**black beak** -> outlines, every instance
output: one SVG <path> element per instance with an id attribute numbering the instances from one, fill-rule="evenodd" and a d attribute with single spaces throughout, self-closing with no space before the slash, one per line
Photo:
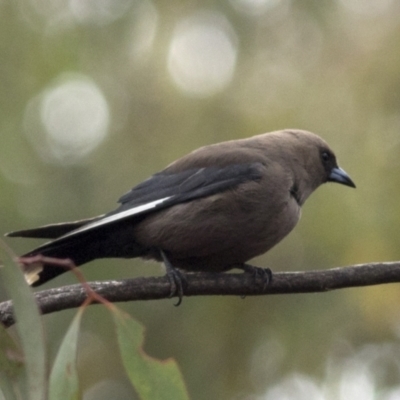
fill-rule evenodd
<path id="1" fill-rule="evenodd" d="M 334 167 L 331 171 L 330 175 L 328 177 L 328 181 L 333 182 L 339 183 L 347 186 L 355 188 L 356 186 L 352 180 L 349 176 L 344 170 L 339 167 Z"/>

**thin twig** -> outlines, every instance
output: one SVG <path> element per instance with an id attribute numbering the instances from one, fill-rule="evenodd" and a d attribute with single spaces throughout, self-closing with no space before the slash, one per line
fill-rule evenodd
<path id="1" fill-rule="evenodd" d="M 206 273 L 186 274 L 185 296 L 218 295 L 228 295 L 243 296 L 323 292 L 338 289 L 400 282 L 400 262 L 391 262 L 363 264 L 326 270 L 298 272 L 284 272 L 274 273 L 272 281 L 264 291 L 262 284 L 257 284 L 252 274 L 242 273 L 224 273 L 218 274 Z M 110 302 L 121 302 L 143 300 L 166 299 L 170 294 L 170 281 L 165 277 L 150 277 L 87 283 L 95 292 Z M 36 299 L 43 314 L 79 307 L 87 297 L 87 292 L 81 284 L 67 286 L 36 292 Z M 15 322 L 12 312 L 12 305 L 10 301 L 0 303 L 0 321 L 6 326 L 10 326 Z"/>

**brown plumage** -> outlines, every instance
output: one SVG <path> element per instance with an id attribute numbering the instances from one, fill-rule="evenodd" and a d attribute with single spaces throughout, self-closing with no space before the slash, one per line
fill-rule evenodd
<path id="1" fill-rule="evenodd" d="M 78 265 L 100 258 L 116 257 L 121 258 L 139 257 L 165 261 L 174 267 L 189 271 L 225 271 L 235 267 L 244 268 L 244 263 L 256 256 L 264 253 L 279 242 L 294 228 L 300 217 L 301 207 L 310 194 L 322 184 L 331 181 L 355 187 L 351 179 L 337 164 L 335 156 L 325 141 L 315 134 L 305 131 L 288 129 L 255 136 L 247 139 L 229 141 L 200 148 L 174 162 L 162 171 L 135 187 L 120 199 L 121 205 L 113 212 L 87 220 L 47 226 L 8 234 L 8 236 L 39 237 L 55 239 L 24 255 L 29 256 L 40 254 L 51 257 L 70 258 Z M 64 272 L 62 268 L 46 264 L 43 268 L 36 266 L 26 266 L 27 281 L 36 286 Z"/>

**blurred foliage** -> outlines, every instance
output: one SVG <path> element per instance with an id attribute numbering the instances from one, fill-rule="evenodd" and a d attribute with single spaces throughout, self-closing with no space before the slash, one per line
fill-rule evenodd
<path id="1" fill-rule="evenodd" d="M 75 400 L 80 399 L 80 377 L 78 371 L 78 355 L 80 328 L 83 314 L 89 304 L 94 300 L 99 302 L 113 315 L 113 323 L 118 339 L 118 353 L 123 361 L 125 372 L 130 382 L 130 397 L 143 400 L 164 399 L 185 400 L 189 399 L 182 375 L 174 359 L 160 361 L 146 354 L 143 349 L 144 329 L 142 325 L 110 303 L 93 292 L 80 307 L 67 330 L 54 361 L 50 368 L 52 373 L 48 374 L 46 336 L 43 328 L 42 319 L 31 289 L 26 283 L 20 266 L 14 262 L 7 247 L 0 242 L 2 266 L 0 270 L 0 280 L 13 303 L 16 324 L 14 337 L 11 331 L 0 325 L 0 398 L 6 400 L 22 399 L 29 400 L 56 400 L 60 399 Z M 93 397 L 97 389 L 92 390 Z"/>
<path id="2" fill-rule="evenodd" d="M 393 0 L 339 0 L 325 1 L 255 0 L 197 1 L 117 0 L 8 0 L 0 2 L 0 178 L 1 226 L 3 232 L 41 224 L 90 216 L 111 210 L 120 194 L 177 158 L 202 145 L 288 127 L 308 129 L 321 135 L 335 148 L 340 164 L 357 183 L 357 191 L 331 184 L 321 188 L 306 203 L 300 224 L 286 240 L 253 263 L 279 270 L 317 269 L 371 261 L 399 259 L 400 131 L 400 4 Z M 252 298 L 187 298 L 178 309 L 167 301 L 141 302 L 122 306 L 147 326 L 146 351 L 156 358 L 174 357 L 179 363 L 193 399 L 330 399 L 365 398 L 400 399 L 400 380 L 398 365 L 400 291 L 397 284 L 373 288 L 344 290 L 336 293 Z M 110 319 L 101 307 L 91 307 L 84 321 L 79 353 L 84 399 L 131 398 Z M 107 260 L 83 267 L 87 279 L 105 279 L 162 273 L 157 265 L 136 260 Z M 50 345 L 54 355 L 74 313 L 70 311 L 44 317 Z M 17 253 L 30 249 L 36 241 L 9 241 Z M 61 285 L 75 281 L 69 273 L 50 284 Z"/>
<path id="3" fill-rule="evenodd" d="M 42 400 L 46 398 L 46 351 L 45 338 L 40 313 L 34 299 L 33 293 L 27 285 L 22 271 L 14 261 L 15 256 L 1 240 L 0 256 L 1 262 L 0 279 L 2 291 L 13 301 L 13 311 L 18 321 L 15 328 L 17 339 L 12 336 L 11 330 L 4 332 L 1 353 L 2 362 L 0 368 L 0 392 L 5 396 L 5 400 L 12 400 L 22 398 L 29 400 Z"/>

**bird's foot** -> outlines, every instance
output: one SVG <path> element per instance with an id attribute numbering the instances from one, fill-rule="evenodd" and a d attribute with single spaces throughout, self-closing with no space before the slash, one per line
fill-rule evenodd
<path id="1" fill-rule="evenodd" d="M 255 282 L 257 282 L 261 281 L 263 286 L 263 291 L 265 291 L 268 286 L 271 282 L 273 278 L 273 275 L 271 270 L 272 269 L 253 266 L 249 264 L 242 264 L 241 269 L 245 272 L 243 273 L 248 273 L 253 275 Z"/>
<path id="2" fill-rule="evenodd" d="M 181 271 L 177 270 L 171 263 L 164 252 L 165 251 L 159 250 L 166 268 L 166 275 L 170 283 L 170 292 L 169 296 L 170 298 L 176 295 L 178 296 L 178 301 L 174 306 L 178 306 L 181 304 L 184 293 L 183 287 L 186 283 L 186 279 L 184 275 Z"/>

